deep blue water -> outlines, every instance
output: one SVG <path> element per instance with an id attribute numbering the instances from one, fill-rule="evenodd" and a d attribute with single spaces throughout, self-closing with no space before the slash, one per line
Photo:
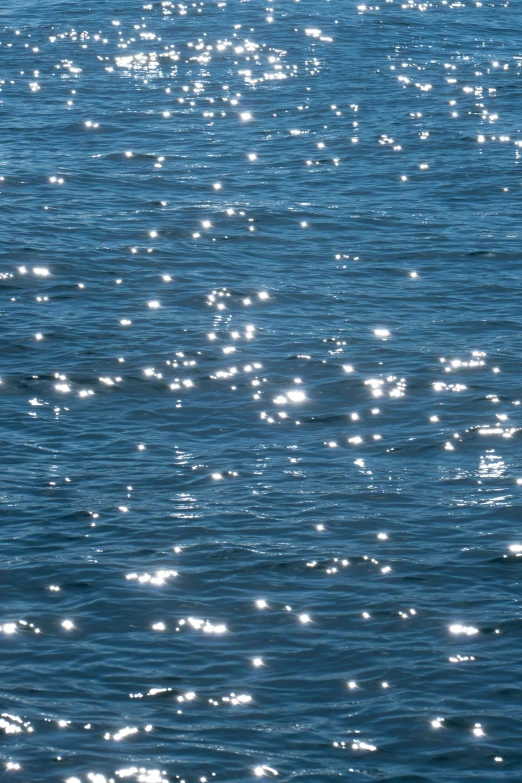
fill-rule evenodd
<path id="1" fill-rule="evenodd" d="M 281 781 L 434 783 L 520 781 L 522 765 L 521 448 L 521 302 L 522 6 L 516 2 L 302 0 L 275 3 L 9 0 L 0 8 L 1 490 L 0 718 L 2 779 L 26 782 L 245 783 L 264 777 Z"/>

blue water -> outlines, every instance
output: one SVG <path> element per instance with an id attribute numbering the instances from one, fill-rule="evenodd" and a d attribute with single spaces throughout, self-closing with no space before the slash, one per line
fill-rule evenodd
<path id="1" fill-rule="evenodd" d="M 9 0 L 0 8 L 1 380 L 2 421 L 0 675 L 1 780 L 44 783 L 300 781 L 428 783 L 520 781 L 522 765 L 521 449 L 520 275 L 522 6 L 516 2 L 303 0 L 266 4 L 235 0 L 189 3 L 100 0 Z"/>

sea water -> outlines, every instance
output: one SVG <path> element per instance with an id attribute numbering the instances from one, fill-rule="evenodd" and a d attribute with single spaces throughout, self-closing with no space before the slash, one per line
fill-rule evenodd
<path id="1" fill-rule="evenodd" d="M 0 661 L 1 759 L 6 780 L 37 783 L 199 783 L 243 783 L 260 778 L 309 783 L 392 781 L 410 783 L 519 781 L 522 767 L 521 448 L 521 229 L 522 141 L 520 3 L 495 0 L 330 0 L 226 1 L 6 0 L 0 11 L 1 362 L 2 458 Z"/>

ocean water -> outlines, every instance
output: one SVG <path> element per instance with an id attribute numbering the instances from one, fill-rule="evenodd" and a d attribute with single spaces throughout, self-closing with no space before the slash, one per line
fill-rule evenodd
<path id="1" fill-rule="evenodd" d="M 425 783 L 520 781 L 522 765 L 521 448 L 521 280 L 522 6 L 515 1 L 351 0 L 149 2 L 105 0 L 7 0 L 0 9 L 1 385 L 2 419 L 0 677 L 1 780 L 40 783 L 237 783 L 257 780 Z"/>

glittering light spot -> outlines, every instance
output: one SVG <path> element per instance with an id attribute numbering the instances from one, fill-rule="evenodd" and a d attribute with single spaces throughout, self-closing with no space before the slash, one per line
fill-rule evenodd
<path id="1" fill-rule="evenodd" d="M 268 773 L 277 777 L 278 773 L 275 769 L 265 765 L 262 766 L 258 766 L 254 768 L 254 774 L 259 777 L 264 776 Z"/>
<path id="2" fill-rule="evenodd" d="M 301 402 L 306 399 L 306 396 L 304 392 L 300 390 L 292 390 L 288 392 L 287 391 L 286 395 L 290 401 L 295 402 Z"/>
<path id="3" fill-rule="evenodd" d="M 190 626 L 196 630 L 200 630 L 208 634 L 220 634 L 225 633 L 229 630 L 226 625 L 222 623 L 218 624 L 214 624 L 207 620 L 205 621 L 198 618 L 190 617 L 186 619 Z M 186 620 L 180 620 L 179 625 L 181 626 L 185 624 Z"/>
<path id="4" fill-rule="evenodd" d="M 112 736 L 112 739 L 118 742 L 120 741 L 128 736 L 138 733 L 138 727 L 126 727 L 121 729 Z M 111 738 L 110 733 L 103 736 L 107 739 Z"/>
<path id="5" fill-rule="evenodd" d="M 351 746 L 353 750 L 365 750 L 373 752 L 377 750 L 377 748 L 375 745 L 359 740 L 354 740 Z"/>
<path id="6" fill-rule="evenodd" d="M 137 580 L 140 584 L 149 583 L 155 585 L 164 585 L 167 579 L 178 577 L 178 572 L 174 570 L 170 570 L 160 569 L 153 575 L 146 573 L 141 574 L 133 573 L 126 574 L 126 580 Z"/>
<path id="7" fill-rule="evenodd" d="M 454 624 L 449 626 L 449 630 L 452 634 L 459 635 L 466 635 L 471 636 L 479 633 L 479 631 L 476 627 L 470 626 L 464 626 L 460 624 Z"/>

